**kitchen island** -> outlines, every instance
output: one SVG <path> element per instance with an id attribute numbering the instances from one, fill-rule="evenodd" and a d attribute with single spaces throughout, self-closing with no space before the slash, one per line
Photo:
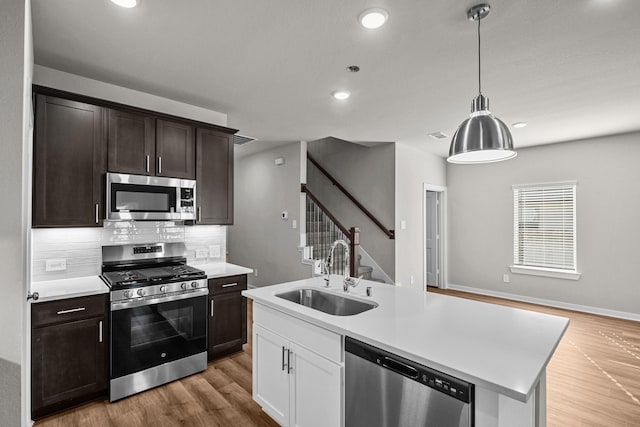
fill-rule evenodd
<path id="1" fill-rule="evenodd" d="M 324 425 L 344 425 L 344 337 L 347 336 L 471 383 L 475 385 L 475 427 L 506 426 L 544 426 L 546 416 L 545 369 L 568 325 L 568 320 L 564 318 L 378 283 L 364 280 L 346 295 L 342 289 L 342 276 L 331 275 L 329 289 L 325 288 L 323 277 L 319 277 L 244 291 L 243 295 L 254 300 L 254 398 L 281 425 L 293 425 L 301 419 L 324 421 Z M 313 380 L 323 382 L 338 395 L 332 410 L 322 406 L 328 399 L 324 396 L 310 397 L 310 402 L 298 393 L 314 386 L 305 383 L 303 375 L 308 369 L 291 379 L 289 389 L 278 392 L 288 396 L 288 403 L 269 401 L 269 390 L 262 393 L 264 381 L 277 382 L 280 374 L 268 375 L 260 383 L 267 361 L 260 349 L 282 337 L 282 346 L 282 372 L 289 375 L 302 362 L 295 359 L 301 354 L 318 366 L 326 361 L 327 365 L 319 371 L 330 374 L 323 379 L 316 375 Z M 312 288 L 377 304 L 376 308 L 351 316 L 335 316 L 280 298 L 277 294 L 301 288 Z M 315 412 L 314 400 L 324 417 L 307 416 L 302 411 Z M 372 287 L 372 296 L 365 296 L 366 287 Z"/>

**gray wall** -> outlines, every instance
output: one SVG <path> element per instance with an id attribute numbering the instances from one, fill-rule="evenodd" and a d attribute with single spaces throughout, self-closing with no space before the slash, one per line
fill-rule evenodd
<path id="1" fill-rule="evenodd" d="M 249 275 L 249 285 L 262 286 L 311 277 L 311 266 L 301 264 L 302 255 L 298 248 L 300 241 L 300 171 L 301 143 L 294 143 L 235 159 L 234 224 L 227 229 L 229 262 L 253 268 L 258 270 L 258 276 Z M 279 166 L 274 164 L 276 157 L 283 157 L 286 164 Z M 289 212 L 289 218 L 286 222 L 280 218 L 281 211 Z M 297 229 L 292 228 L 292 220 L 297 220 Z"/>
<path id="2" fill-rule="evenodd" d="M 608 137 L 522 149 L 515 159 L 500 163 L 481 165 L 449 165 L 447 172 L 449 195 L 449 283 L 482 289 L 630 313 L 640 314 L 640 287 L 638 283 L 637 265 L 640 258 L 640 224 L 638 217 L 640 210 L 640 133 Z M 578 270 L 583 274 L 578 281 L 513 274 L 507 268 L 512 262 L 513 234 L 512 184 L 550 182 L 577 179 L 577 250 Z M 510 274 L 511 283 L 503 283 L 502 274 Z"/>
<path id="3" fill-rule="evenodd" d="M 396 143 L 395 191 L 396 253 L 396 284 L 406 286 L 423 289 L 425 283 L 424 272 L 424 219 L 423 215 L 424 197 L 424 183 L 445 187 L 446 172 L 445 159 L 408 144 Z M 401 229 L 401 221 L 406 221 L 406 229 Z M 410 283 L 413 276 L 413 284 Z"/>
<path id="4" fill-rule="evenodd" d="M 25 208 L 30 192 L 23 192 L 24 180 L 29 180 L 24 163 L 28 158 L 24 153 L 24 147 L 28 147 L 30 120 L 24 115 L 28 110 L 30 89 L 26 87 L 31 80 L 32 56 L 29 4 L 22 0 L 3 0 L 0 18 L 0 98 L 0 146 L 2 150 L 0 157 L 0 196 L 2 200 L 2 220 L 0 224 L 0 274 L 3 280 L 0 289 L 0 384 L 0 424 L 5 425 L 20 425 L 21 413 L 21 367 L 23 358 L 24 320 L 26 267 L 25 263 L 27 215 Z"/>
<path id="5" fill-rule="evenodd" d="M 374 215 L 389 229 L 394 229 L 395 217 L 394 199 L 395 195 L 395 151 L 393 143 L 372 147 L 367 147 L 331 138 L 308 143 L 309 153 Z M 308 162 L 307 183 L 317 197 L 345 227 L 359 227 L 361 232 L 360 237 L 360 244 L 391 278 L 395 278 L 395 241 L 390 239 L 314 166 Z"/>

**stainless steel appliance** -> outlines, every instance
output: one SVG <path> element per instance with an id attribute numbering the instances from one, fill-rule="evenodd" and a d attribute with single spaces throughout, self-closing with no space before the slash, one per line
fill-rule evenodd
<path id="1" fill-rule="evenodd" d="M 110 288 L 110 375 L 109 400 L 113 401 L 204 370 L 207 366 L 207 300 L 208 290 L 205 272 L 186 265 L 185 243 L 161 243 L 143 245 L 106 246 L 102 248 L 103 260 L 101 277 Z"/>
<path id="2" fill-rule="evenodd" d="M 474 385 L 351 338 L 345 336 L 345 427 L 470 427 L 474 425 Z"/>
<path id="3" fill-rule="evenodd" d="M 195 208 L 196 204 L 196 181 L 182 179 L 111 173 L 107 173 L 106 183 L 107 189 L 106 203 L 108 220 L 196 220 Z"/>

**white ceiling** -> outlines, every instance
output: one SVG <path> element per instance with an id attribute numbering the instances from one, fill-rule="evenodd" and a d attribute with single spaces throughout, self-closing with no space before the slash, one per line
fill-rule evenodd
<path id="1" fill-rule="evenodd" d="M 261 140 L 253 143 L 313 140 L 329 136 L 355 141 L 397 141 L 410 143 L 442 156 L 447 154 L 450 139 L 435 141 L 427 133 L 442 131 L 451 136 L 458 124 L 468 117 L 471 99 L 477 94 L 476 24 L 466 20 L 466 9 L 478 1 L 426 0 L 144 0 L 136 9 L 121 9 L 107 0 L 32 0 L 35 56 L 37 64 L 174 99 L 228 114 L 228 125 Z M 490 98 L 492 112 L 508 124 L 526 120 L 530 126 L 512 131 L 516 147 L 521 147 L 640 130 L 640 0 L 492 0 L 492 12 L 482 23 L 483 93 Z M 384 7 L 390 13 L 389 23 L 377 30 L 366 30 L 357 23 L 358 14 L 367 7 Z M 353 92 L 349 101 L 335 101 L 329 93 L 344 88 Z M 345 66 L 360 65 L 360 73 L 347 73 Z"/>

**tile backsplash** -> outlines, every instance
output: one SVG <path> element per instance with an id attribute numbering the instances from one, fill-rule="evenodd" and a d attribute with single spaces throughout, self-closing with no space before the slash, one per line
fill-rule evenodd
<path id="1" fill-rule="evenodd" d="M 186 226 L 167 221 L 123 221 L 113 222 L 106 222 L 103 228 L 32 229 L 32 281 L 41 281 L 99 275 L 101 267 L 101 246 L 137 243 L 185 242 L 187 250 L 187 262 L 194 266 L 226 261 L 226 242 L 227 230 L 225 226 Z M 46 260 L 66 259 L 66 270 L 46 271 Z"/>

